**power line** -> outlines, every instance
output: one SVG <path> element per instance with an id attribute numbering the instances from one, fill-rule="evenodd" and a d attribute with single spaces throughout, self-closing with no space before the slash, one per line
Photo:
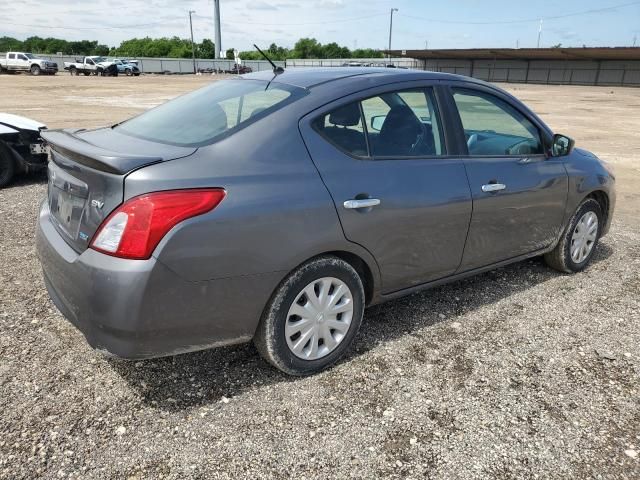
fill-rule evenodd
<path id="1" fill-rule="evenodd" d="M 270 23 L 258 22 L 248 22 L 243 20 L 242 23 L 244 25 L 251 25 L 274 26 L 295 26 L 316 25 L 327 24 L 342 23 L 361 20 L 382 16 L 386 16 L 389 14 L 386 12 L 382 13 L 373 14 L 365 16 L 348 18 L 343 19 L 329 20 L 310 22 L 285 23 L 281 22 Z M 209 16 L 204 18 L 210 18 Z"/>
<path id="2" fill-rule="evenodd" d="M 286 23 L 279 22 L 275 23 L 255 22 L 248 22 L 244 21 L 241 23 L 248 25 L 275 26 L 294 26 L 317 25 L 325 24 L 342 23 L 367 19 L 387 15 L 387 13 L 379 13 L 369 15 L 342 19 L 318 21 L 314 22 Z M 88 30 L 95 31 L 95 27 L 68 27 L 27 24 L 8 22 L 2 22 L 6 25 L 18 26 L 36 28 L 42 28 L 66 30 Z M 174 19 L 169 21 L 157 22 L 142 24 L 109 27 L 103 26 L 99 28 L 109 30 L 122 30 L 152 26 L 164 25 L 176 23 Z M 211 17 L 195 14 L 194 17 L 207 19 L 211 19 Z"/>
<path id="3" fill-rule="evenodd" d="M 549 21 L 594 13 L 599 13 L 616 9 L 640 4 L 640 0 L 628 3 L 620 4 L 613 6 L 587 10 L 560 15 L 538 17 L 518 20 L 514 19 L 510 20 L 486 21 L 466 21 L 452 20 L 433 18 L 426 18 L 412 15 L 398 14 L 401 17 L 432 23 L 471 25 L 488 25 L 511 24 L 515 24 L 537 22 L 541 20 Z"/>
<path id="4" fill-rule="evenodd" d="M 36 25 L 30 24 L 25 24 L 9 22 L 3 22 L 3 24 L 7 25 L 28 27 L 37 28 L 59 29 L 64 30 L 89 30 L 94 31 L 97 29 L 94 27 L 78 27 L 76 26 L 72 27 L 50 26 L 40 24 Z M 110 27 L 102 26 L 99 28 L 107 30 L 120 30 L 132 28 L 145 27 L 161 25 L 166 25 L 170 23 L 177 23 L 174 21 L 157 22 L 144 24 L 131 25 L 123 26 L 114 26 Z"/>

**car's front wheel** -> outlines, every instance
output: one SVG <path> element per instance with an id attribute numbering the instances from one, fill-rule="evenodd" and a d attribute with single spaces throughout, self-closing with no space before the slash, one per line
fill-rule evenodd
<path id="1" fill-rule="evenodd" d="M 14 160 L 11 157 L 8 151 L 0 144 L 0 188 L 1 188 L 9 184 L 12 180 L 15 174 L 15 170 L 16 168 Z"/>
<path id="2" fill-rule="evenodd" d="M 580 205 L 574 214 L 556 247 L 544 257 L 547 264 L 553 268 L 562 272 L 571 273 L 581 271 L 587 266 L 595 251 L 603 227 L 603 213 L 599 202 L 592 198 L 587 198 Z"/>
<path id="3" fill-rule="evenodd" d="M 31 66 L 30 71 L 32 75 L 36 76 L 40 75 L 41 71 L 41 70 L 40 66 L 34 64 L 34 65 Z"/>
<path id="4" fill-rule="evenodd" d="M 364 310 L 365 296 L 362 281 L 356 270 L 347 262 L 333 255 L 314 259 L 299 267 L 286 278 L 275 293 L 264 312 L 254 339 L 257 349 L 268 362 L 284 372 L 293 375 L 309 375 L 323 370 L 338 360 L 350 346 L 360 326 Z"/>

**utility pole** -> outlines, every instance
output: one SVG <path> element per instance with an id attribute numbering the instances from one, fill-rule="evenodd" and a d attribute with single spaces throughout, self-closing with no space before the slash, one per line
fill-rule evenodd
<path id="1" fill-rule="evenodd" d="M 390 61 L 391 56 L 390 49 L 391 51 L 392 39 L 392 33 L 393 19 L 393 15 L 394 11 L 396 12 L 399 10 L 396 8 L 391 8 L 390 11 L 390 19 L 389 36 L 388 51 L 389 49 L 388 57 Z"/>
<path id="2" fill-rule="evenodd" d="M 192 19 L 192 14 L 196 12 L 192 10 L 189 10 L 189 18 L 191 37 L 192 56 L 193 64 L 193 73 L 195 74 L 197 73 L 196 69 L 195 50 L 194 38 L 193 34 Z"/>
<path id="3" fill-rule="evenodd" d="M 221 52 L 222 48 L 221 41 L 221 32 L 220 9 L 220 0 L 213 0 L 214 4 L 214 16 L 215 38 L 215 58 L 217 59 L 222 58 Z"/>
<path id="4" fill-rule="evenodd" d="M 637 35 L 634 35 L 633 42 L 633 47 L 636 47 L 637 39 Z"/>
<path id="5" fill-rule="evenodd" d="M 542 33 L 543 21 L 544 20 L 540 19 L 538 37 L 537 44 L 537 48 L 540 48 L 541 35 Z"/>

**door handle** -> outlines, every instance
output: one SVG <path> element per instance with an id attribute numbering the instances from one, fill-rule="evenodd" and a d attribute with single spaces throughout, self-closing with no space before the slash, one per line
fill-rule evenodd
<path id="1" fill-rule="evenodd" d="M 506 185 L 505 184 L 497 183 L 492 183 L 488 184 L 482 185 L 482 191 L 485 192 L 495 192 L 506 189 Z"/>
<path id="2" fill-rule="evenodd" d="M 382 202 L 378 199 L 372 198 L 368 198 L 366 199 L 356 199 L 348 200 L 343 203 L 344 208 L 349 209 L 353 209 L 368 208 L 376 206 Z"/>

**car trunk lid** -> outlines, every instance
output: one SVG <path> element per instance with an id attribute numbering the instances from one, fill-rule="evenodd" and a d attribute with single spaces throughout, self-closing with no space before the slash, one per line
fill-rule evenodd
<path id="1" fill-rule="evenodd" d="M 197 149 L 190 147 L 177 147 L 159 144 L 121 134 L 109 128 L 90 131 L 80 130 L 56 130 L 43 132 L 42 136 L 50 148 L 48 195 L 48 202 L 53 222 L 57 229 L 70 246 L 80 253 L 88 247 L 92 237 L 104 219 L 124 201 L 124 179 L 128 173 L 148 165 L 191 155 Z"/>

